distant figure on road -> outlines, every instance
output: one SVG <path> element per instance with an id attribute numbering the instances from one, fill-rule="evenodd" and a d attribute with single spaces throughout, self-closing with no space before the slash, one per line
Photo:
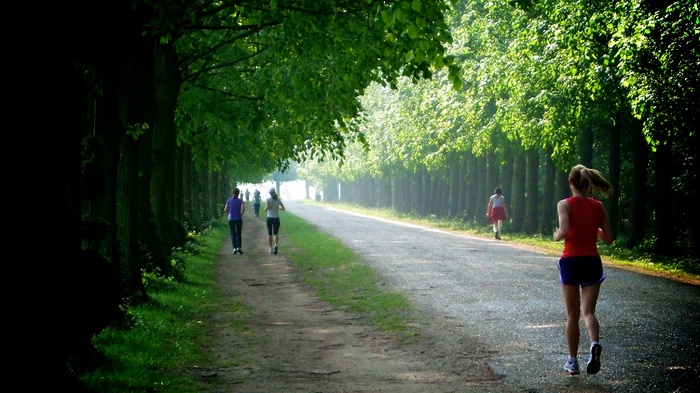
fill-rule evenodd
<path id="1" fill-rule="evenodd" d="M 254 206 L 254 211 L 255 217 L 259 217 L 260 210 L 261 196 L 261 195 L 260 191 L 256 188 L 254 191 L 253 196 Z"/>
<path id="2" fill-rule="evenodd" d="M 245 201 L 248 202 L 249 202 L 250 197 L 250 193 L 248 189 L 246 189 L 244 194 L 245 198 Z"/>
<path id="3" fill-rule="evenodd" d="M 267 213 L 267 218 L 266 222 L 268 233 L 268 240 L 270 253 L 277 254 L 278 252 L 278 232 L 280 227 L 279 210 L 286 210 L 284 205 L 277 194 L 275 189 L 273 186 L 269 191 L 271 196 L 266 201 L 266 205 L 265 209 Z"/>
<path id="4" fill-rule="evenodd" d="M 233 250 L 231 254 L 243 254 L 242 247 L 242 216 L 245 211 L 245 203 L 239 196 L 241 191 L 237 188 L 233 188 L 232 195 L 226 202 L 224 206 L 224 210 L 227 214 Z"/>
<path id="5" fill-rule="evenodd" d="M 493 230 L 495 235 L 495 239 L 500 239 L 500 235 L 502 230 L 503 221 L 508 219 L 508 216 L 505 199 L 502 194 L 502 191 L 500 187 L 496 187 L 493 195 L 489 199 L 487 207 L 487 212 L 486 214 L 490 222 L 493 226 Z"/>
<path id="6" fill-rule="evenodd" d="M 598 239 L 609 245 L 613 240 L 612 230 L 604 204 L 594 198 L 594 192 L 598 191 L 607 196 L 613 193 L 612 185 L 597 170 L 588 168 L 582 165 L 576 165 L 570 170 L 569 181 L 572 196 L 558 202 L 557 207 L 559 226 L 554 230 L 553 241 L 564 240 L 564 250 L 558 264 L 560 278 L 567 315 L 565 333 L 569 354 L 564 369 L 571 375 L 580 374 L 577 356 L 580 338 L 579 321 L 582 313 L 590 341 L 590 356 L 587 366 L 587 374 L 596 374 L 601 366 L 600 358 L 602 349 L 599 333 L 599 322 L 595 314 L 601 284 L 605 278 L 597 244 Z"/>

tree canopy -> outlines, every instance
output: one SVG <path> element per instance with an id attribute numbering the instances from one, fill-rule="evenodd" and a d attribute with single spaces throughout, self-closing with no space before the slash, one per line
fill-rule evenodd
<path id="1" fill-rule="evenodd" d="M 13 116 L 19 120 L 18 133 L 51 170 L 49 189 L 58 191 L 50 219 L 58 226 L 45 247 L 62 262 L 46 261 L 38 281 L 51 308 L 66 314 L 65 322 L 49 334 L 31 335 L 29 327 L 46 325 L 32 315 L 20 289 L 2 298 L 22 322 L 17 333 L 21 341 L 56 349 L 42 360 L 49 365 L 47 382 L 68 380 L 67 358 L 90 360 L 90 339 L 133 303 L 147 301 L 149 280 L 183 279 L 184 269 L 172 252 L 187 243 L 187 232 L 200 231 L 221 217 L 220 207 L 232 186 L 290 168 L 324 188 L 324 197 L 362 200 L 366 204 L 476 221 L 491 188 L 501 184 L 513 207 L 513 228 L 546 232 L 552 226 L 551 206 L 565 191 L 567 167 L 579 162 L 599 168 L 619 180 L 618 192 L 608 202 L 620 231 L 633 247 L 650 238 L 663 253 L 686 251 L 697 257 L 698 216 L 692 206 L 698 195 L 697 163 L 700 12 L 692 0 L 664 1 L 637 0 L 609 3 L 586 0 L 533 1 L 431 0 L 185 0 L 119 0 L 106 2 L 83 1 L 44 4 L 12 2 L 8 12 L 11 30 L 25 35 L 9 43 Z M 47 204 L 43 197 L 21 201 L 28 212 Z M 24 366 L 32 361 L 22 352 L 16 362 Z M 114 283 L 85 287 L 86 282 Z M 19 184 L 30 186 L 27 174 Z"/>

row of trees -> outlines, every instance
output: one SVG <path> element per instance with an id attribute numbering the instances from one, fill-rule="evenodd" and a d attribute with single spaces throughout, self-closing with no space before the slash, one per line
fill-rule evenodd
<path id="1" fill-rule="evenodd" d="M 698 134 L 700 55 L 700 12 L 697 5 L 687 1 L 663 2 L 631 1 L 610 3 L 590 1 L 537 2 L 527 10 L 511 7 L 507 1 L 461 0 L 449 20 L 454 43 L 449 50 L 463 69 L 464 87 L 457 92 L 442 75 L 417 83 L 400 83 L 397 90 L 374 84 L 362 98 L 363 110 L 357 121 L 368 143 L 350 145 L 343 160 L 323 163 L 308 161 L 299 166 L 299 174 L 324 190 L 324 198 L 427 215 L 455 218 L 484 223 L 487 201 L 496 186 L 502 186 L 510 206 L 512 221 L 510 230 L 549 235 L 556 225 L 556 201 L 570 195 L 567 179 L 569 169 L 578 162 L 601 170 L 614 185 L 615 195 L 606 201 L 617 239 L 629 247 L 652 244 L 655 253 L 698 258 L 698 213 L 692 206 L 698 197 Z"/>
<path id="2" fill-rule="evenodd" d="M 231 187 L 240 182 L 258 182 L 267 174 L 287 167 L 290 160 L 341 156 L 348 138 L 358 138 L 348 123 L 359 112 L 359 97 L 373 80 L 394 85 L 401 75 L 415 80 L 430 77 L 436 69 L 445 69 L 456 82 L 459 70 L 445 50 L 451 39 L 445 15 L 450 3 L 440 0 L 421 1 L 255 0 L 114 0 L 40 4 L 12 1 L 7 16 L 14 41 L 8 45 L 12 117 L 20 141 L 41 160 L 40 171 L 24 172 L 13 184 L 36 190 L 38 183 L 52 194 L 23 199 L 21 212 L 41 210 L 41 252 L 31 258 L 39 267 L 31 278 L 32 296 L 26 297 L 27 263 L 13 263 L 10 275 L 18 285 L 2 296 L 15 325 L 11 332 L 18 345 L 12 356 L 11 378 L 18 391 L 68 389 L 78 391 L 72 371 L 95 359 L 90 339 L 135 302 L 148 301 L 148 278 L 183 278 L 173 251 L 187 243 L 187 232 L 201 230 L 219 217 L 221 206 Z M 38 228 L 26 229 L 21 236 L 30 237 Z M 29 299 L 39 299 L 41 311 Z"/>
<path id="3" fill-rule="evenodd" d="M 182 278 L 173 250 L 186 244 L 188 231 L 200 231 L 219 217 L 221 205 L 236 182 L 254 183 L 291 162 L 327 162 L 315 177 L 351 184 L 362 181 L 376 184 L 365 203 L 387 203 L 403 211 L 430 205 L 415 199 L 423 191 L 437 213 L 481 215 L 483 197 L 501 182 L 516 210 L 539 221 L 537 198 L 519 199 L 555 188 L 533 180 L 545 161 L 547 183 L 574 161 L 576 146 L 586 146 L 579 160 L 587 164 L 609 151 L 611 158 L 597 167 L 620 178 L 630 197 L 621 197 L 620 219 L 652 221 L 663 238 L 697 234 L 697 215 L 682 205 L 697 196 L 697 133 L 691 129 L 697 116 L 698 41 L 697 6 L 689 0 L 673 2 L 639 0 L 609 4 L 585 0 L 546 2 L 522 0 L 519 6 L 500 1 L 375 0 L 120 0 L 95 2 L 86 0 L 66 3 L 12 2 L 7 13 L 12 38 L 6 47 L 9 94 L 8 127 L 14 138 L 5 168 L 16 168 L 24 153 L 40 161 L 6 182 L 25 192 L 17 197 L 16 222 L 28 222 L 14 238 L 31 256 L 10 263 L 13 284 L 1 298 L 12 318 L 14 342 L 12 380 L 28 384 L 16 391 L 40 389 L 31 373 L 39 369 L 48 388 L 64 387 L 73 381 L 71 370 L 92 357 L 90 339 L 133 303 L 148 300 L 147 277 Z M 669 201 L 667 212 L 659 201 L 642 197 L 653 192 Z M 27 212 L 38 212 L 41 221 L 27 220 Z M 342 170 L 330 159 L 346 157 Z M 353 154 L 369 146 L 370 157 Z M 32 239 L 39 228 L 40 248 Z M 641 202 L 643 209 L 623 206 Z"/>

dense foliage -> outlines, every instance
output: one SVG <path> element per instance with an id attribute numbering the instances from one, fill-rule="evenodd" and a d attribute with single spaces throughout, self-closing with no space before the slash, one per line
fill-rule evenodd
<path id="1" fill-rule="evenodd" d="M 355 121 L 368 142 L 369 149 L 350 144 L 342 161 L 304 161 L 298 172 L 324 190 L 325 199 L 433 216 L 486 224 L 485 208 L 495 186 L 501 186 L 512 209 L 508 230 L 548 236 L 556 225 L 556 201 L 569 195 L 567 172 L 577 162 L 601 170 L 614 185 L 615 195 L 605 201 L 612 219 L 618 245 L 631 248 L 642 246 L 664 256 L 698 259 L 698 217 L 695 209 L 688 208 L 698 196 L 698 96 L 700 61 L 700 10 L 690 2 L 652 2 L 638 1 L 609 3 L 582 1 L 537 2 L 527 8 L 513 7 L 509 1 L 463 0 L 449 16 L 453 41 L 449 51 L 462 69 L 463 89 L 453 90 L 443 74 L 414 84 L 406 81 L 393 90 L 375 83 L 361 98 L 363 109 Z"/>
<path id="2" fill-rule="evenodd" d="M 527 232 L 546 231 L 553 221 L 549 206 L 562 192 L 562 175 L 572 163 L 581 162 L 608 172 L 619 193 L 608 203 L 618 231 L 634 245 L 651 236 L 662 252 L 687 250 L 697 257 L 697 209 L 689 208 L 698 195 L 697 167 L 698 61 L 698 6 L 689 0 L 673 2 L 637 0 L 610 4 L 588 0 L 547 2 L 534 1 L 358 0 L 139 0 L 85 1 L 47 4 L 12 2 L 8 10 L 9 30 L 19 36 L 8 44 L 9 110 L 19 145 L 38 159 L 41 171 L 21 173 L 7 183 L 26 191 L 41 187 L 52 194 L 21 197 L 19 213 L 40 210 L 41 224 L 48 226 L 40 251 L 28 263 L 13 260 L 9 274 L 17 284 L 3 294 L 19 345 L 10 374 L 23 383 L 36 371 L 27 365 L 39 360 L 43 386 L 22 385 L 25 390 L 78 390 L 67 361 L 87 367 L 101 358 L 92 352 L 91 337 L 114 321 L 132 304 L 149 302 L 148 285 L 151 279 L 186 280 L 186 268 L 173 259 L 173 251 L 187 243 L 187 233 L 201 231 L 217 218 L 231 187 L 240 182 L 255 182 L 295 161 L 313 160 L 298 172 L 324 187 L 324 197 L 470 219 L 483 216 L 487 194 L 497 185 L 502 185 L 513 208 L 513 225 Z M 40 266 L 31 280 L 46 312 L 36 312 L 21 285 L 29 266 Z M 21 237 L 37 231 L 28 227 Z M 5 167 L 16 168 L 16 158 Z"/>
<path id="3" fill-rule="evenodd" d="M 49 203 L 35 197 L 25 211 L 42 209 L 52 226 L 44 247 L 61 262 L 47 264 L 34 279 L 49 315 L 60 314 L 62 322 L 48 333 L 34 334 L 28 327 L 48 325 L 20 290 L 8 291 L 3 300 L 20 321 L 12 332 L 33 349 L 21 348 L 11 354 L 18 369 L 11 372 L 19 383 L 30 379 L 33 356 L 41 359 L 42 386 L 28 385 L 18 389 L 80 391 L 70 367 L 89 367 L 98 360 L 91 343 L 92 336 L 120 318 L 120 312 L 135 304 L 150 302 L 147 285 L 154 279 L 186 280 L 186 268 L 173 257 L 173 251 L 187 243 L 187 233 L 201 231 L 220 216 L 222 204 L 235 184 L 262 180 L 265 175 L 287 167 L 291 159 L 341 156 L 348 140 L 363 138 L 347 124 L 359 112 L 359 97 L 372 81 L 395 86 L 400 76 L 419 81 L 444 68 L 458 84 L 458 68 L 446 51 L 451 39 L 445 15 L 450 3 L 442 0 L 419 1 L 255 0 L 117 0 L 113 1 L 77 1 L 64 4 L 11 3 L 8 13 L 10 31 L 24 35 L 9 47 L 17 61 L 12 64 L 11 110 L 42 138 L 18 132 L 52 172 L 46 188 L 57 193 Z M 19 262 L 10 277 L 22 277 Z M 48 43 L 38 48 L 36 36 Z"/>

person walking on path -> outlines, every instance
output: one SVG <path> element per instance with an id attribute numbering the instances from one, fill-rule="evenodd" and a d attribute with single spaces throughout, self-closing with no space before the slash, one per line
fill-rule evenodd
<path id="1" fill-rule="evenodd" d="M 493 195 L 489 199 L 487 207 L 487 212 L 486 214 L 490 222 L 493 226 L 493 230 L 495 235 L 495 239 L 501 240 L 500 236 L 502 229 L 503 221 L 508 219 L 508 216 L 505 199 L 502 194 L 502 191 L 500 187 L 496 187 Z"/>
<path id="2" fill-rule="evenodd" d="M 278 234 L 280 226 L 279 211 L 281 210 L 285 210 L 285 206 L 280 199 L 274 187 L 269 189 L 270 196 L 266 201 L 266 205 L 265 210 L 267 213 L 266 225 L 267 225 L 269 249 L 270 253 L 277 254 L 278 252 Z"/>
<path id="3" fill-rule="evenodd" d="M 580 337 L 579 321 L 582 313 L 590 342 L 590 355 L 586 370 L 588 374 L 597 374 L 601 366 L 600 358 L 602 350 L 600 342 L 599 322 L 595 314 L 601 283 L 606 279 L 597 245 L 598 238 L 606 244 L 612 243 L 613 235 L 607 212 L 603 204 L 593 197 L 596 190 L 608 197 L 613 191 L 611 184 L 596 170 L 578 164 L 571 169 L 568 180 L 572 196 L 558 201 L 557 208 L 559 226 L 554 230 L 553 241 L 564 240 L 564 249 L 558 264 L 559 274 L 567 316 L 565 334 L 569 354 L 564 369 L 571 375 L 580 374 L 577 356 Z"/>
<path id="4" fill-rule="evenodd" d="M 233 249 L 232 254 L 243 254 L 242 247 L 242 216 L 245 211 L 245 203 L 239 196 L 241 191 L 237 188 L 233 188 L 232 195 L 226 202 L 224 206 L 224 210 L 227 214 Z"/>
<path id="5" fill-rule="evenodd" d="M 254 205 L 253 203 L 254 209 L 254 213 L 255 217 L 259 217 L 260 209 L 261 198 L 261 194 L 259 190 L 256 188 L 253 193 L 253 199 Z"/>
<path id="6" fill-rule="evenodd" d="M 247 189 L 246 189 L 244 194 L 245 198 L 245 201 L 246 203 L 249 202 L 250 194 L 249 190 Z"/>

